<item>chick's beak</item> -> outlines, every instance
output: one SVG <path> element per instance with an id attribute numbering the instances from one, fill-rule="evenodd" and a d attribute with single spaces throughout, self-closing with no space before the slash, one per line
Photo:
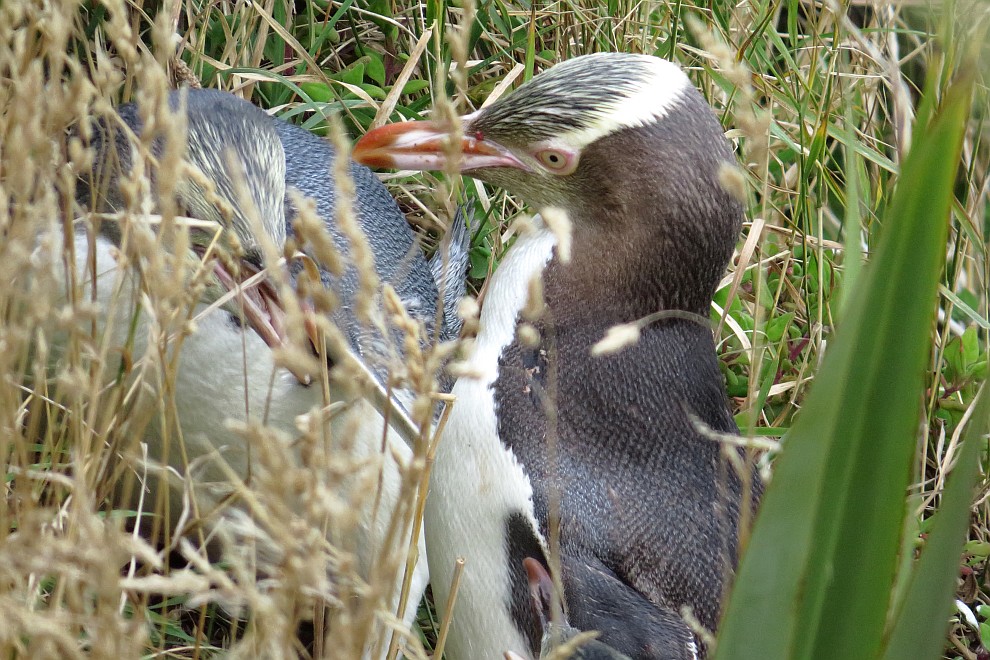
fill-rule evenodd
<path id="1" fill-rule="evenodd" d="M 449 143 L 449 131 L 435 121 L 415 121 L 391 124 L 371 130 L 356 143 L 352 155 L 354 160 L 369 167 L 408 170 L 442 170 L 447 168 L 451 153 L 461 153 L 457 163 L 458 171 L 465 172 L 476 169 L 496 167 L 508 167 L 529 170 L 526 164 L 505 147 L 478 134 L 470 134 L 470 116 L 461 119 L 466 132 L 461 141 L 459 149 L 451 149 Z"/>
<path id="2" fill-rule="evenodd" d="M 214 272 L 221 286 L 234 298 L 236 306 L 247 323 L 270 348 L 280 348 L 288 343 L 286 315 L 280 295 L 273 283 L 263 278 L 263 273 L 253 264 L 248 261 L 242 261 L 240 265 L 240 273 L 236 276 L 229 272 L 218 260 L 214 266 Z M 318 345 L 316 325 L 312 319 L 314 312 L 311 304 L 303 299 L 301 303 L 305 317 L 304 328 L 315 351 Z M 289 369 L 301 384 L 308 385 L 311 380 L 309 374 L 295 372 Z"/>

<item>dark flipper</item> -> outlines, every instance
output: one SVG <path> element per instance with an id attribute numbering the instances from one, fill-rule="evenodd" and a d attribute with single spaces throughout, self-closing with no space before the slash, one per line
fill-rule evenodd
<path id="1" fill-rule="evenodd" d="M 655 605 L 637 591 L 620 580 L 617 576 L 595 560 L 565 559 L 563 565 L 567 602 L 594 603 L 594 607 L 584 607 L 573 613 L 572 623 L 580 629 L 601 631 L 599 642 L 621 651 L 635 660 L 691 660 L 698 657 L 697 646 L 693 634 L 677 613 Z M 636 621 L 638 625 L 630 626 L 629 621 Z"/>

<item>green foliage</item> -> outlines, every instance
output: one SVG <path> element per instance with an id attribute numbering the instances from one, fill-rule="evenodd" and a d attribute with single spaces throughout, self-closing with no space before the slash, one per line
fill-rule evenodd
<path id="1" fill-rule="evenodd" d="M 740 569 L 721 632 L 717 658 L 922 657 L 932 657 L 941 644 L 928 642 L 928 653 L 917 656 L 919 640 L 940 640 L 955 565 L 952 549 L 958 546 L 975 475 L 972 460 L 953 484 L 961 495 L 945 500 L 943 517 L 921 562 L 909 578 L 912 583 L 893 624 L 891 637 L 885 637 L 905 517 L 904 496 L 910 481 L 924 371 L 931 349 L 929 340 L 958 163 L 970 105 L 971 78 L 965 77 L 948 89 L 930 124 L 920 128 L 902 170 L 875 258 L 849 301 L 849 310 L 781 454 Z M 984 431 L 987 421 L 986 405 L 977 405 L 974 436 Z M 825 278 L 819 277 L 816 290 L 826 291 Z M 975 458 L 974 440 L 966 454 Z M 978 350 L 970 350 L 972 360 L 978 360 Z"/>

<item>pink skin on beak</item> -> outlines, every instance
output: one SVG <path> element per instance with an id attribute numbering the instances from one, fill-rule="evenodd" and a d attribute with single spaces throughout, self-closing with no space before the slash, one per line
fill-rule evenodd
<path id="1" fill-rule="evenodd" d="M 239 278 L 233 276 L 218 260 L 214 266 L 214 271 L 223 288 L 237 293 L 236 297 L 243 315 L 248 324 L 268 346 L 274 349 L 286 345 L 288 341 L 286 331 L 286 316 L 277 290 L 271 282 L 263 280 L 250 287 L 242 287 L 240 283 L 259 271 L 250 263 L 244 260 L 241 264 L 241 273 Z M 313 312 L 312 304 L 307 301 L 300 301 L 305 316 L 304 327 L 314 348 L 318 346 L 316 323 L 311 319 Z M 296 372 L 288 368 L 302 385 L 310 385 L 311 379 L 308 374 Z"/>
<path id="2" fill-rule="evenodd" d="M 352 155 L 354 160 L 369 167 L 408 170 L 444 170 L 448 161 L 448 133 L 439 123 L 427 121 L 413 121 L 387 125 L 371 130 L 356 143 Z M 470 117 L 465 117 L 464 127 L 469 130 L 462 139 L 460 151 L 462 155 L 457 168 L 462 172 L 489 167 L 511 167 L 529 171 L 529 167 L 502 145 L 484 138 L 479 134 L 469 134 Z"/>

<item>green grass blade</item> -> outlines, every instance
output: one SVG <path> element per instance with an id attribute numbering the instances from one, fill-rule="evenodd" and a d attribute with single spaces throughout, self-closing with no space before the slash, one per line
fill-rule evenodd
<path id="1" fill-rule="evenodd" d="M 879 653 L 899 551 L 904 515 L 904 501 L 916 439 L 938 282 L 944 259 L 949 213 L 972 85 L 969 80 L 952 85 L 929 126 L 917 126 L 912 150 L 905 162 L 874 261 L 858 279 L 859 290 L 850 298 L 848 310 L 800 416 L 779 459 L 737 579 L 720 636 L 716 658 L 844 658 L 875 657 Z"/>
<path id="2" fill-rule="evenodd" d="M 967 429 L 954 467 L 943 492 L 942 503 L 922 554 L 914 569 L 903 604 L 893 623 L 884 654 L 884 660 L 896 660 L 909 657 L 922 659 L 938 657 L 944 643 L 945 631 L 951 609 L 960 554 L 965 539 L 971 503 L 979 470 L 980 440 L 990 427 L 990 389 L 985 385 L 974 405 L 973 416 Z"/>

